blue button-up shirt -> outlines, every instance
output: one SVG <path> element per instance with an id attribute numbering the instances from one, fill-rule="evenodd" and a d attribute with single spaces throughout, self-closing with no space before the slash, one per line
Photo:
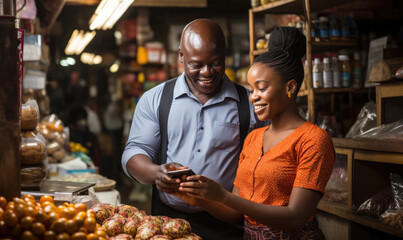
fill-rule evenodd
<path id="1" fill-rule="evenodd" d="M 204 175 L 218 182 L 228 191 L 232 191 L 233 184 L 238 164 L 238 158 L 241 150 L 239 121 L 237 104 L 239 97 L 234 85 L 225 75 L 220 91 L 203 105 L 191 92 L 182 73 L 178 78 L 174 90 L 173 99 L 168 119 L 168 131 L 167 162 L 177 162 L 192 169 L 195 173 Z M 143 94 L 136 107 L 127 144 L 122 157 L 122 166 L 125 172 L 129 176 L 126 165 L 130 158 L 138 154 L 143 154 L 153 159 L 157 158 L 160 145 L 159 106 L 164 83 L 151 89 Z M 199 207 L 191 206 L 175 196 L 160 192 L 161 200 L 167 205 L 180 210 L 190 212 L 202 211 Z M 254 113 L 254 107 L 250 103 L 250 121 L 249 130 L 266 125 L 258 120 Z"/>

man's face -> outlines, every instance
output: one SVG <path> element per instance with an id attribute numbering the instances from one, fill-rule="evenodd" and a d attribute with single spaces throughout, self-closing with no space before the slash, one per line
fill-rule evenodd
<path id="1" fill-rule="evenodd" d="M 211 97 L 218 92 L 221 86 L 222 80 L 225 70 L 225 57 L 224 50 L 216 48 L 214 43 L 200 44 L 195 46 L 194 41 L 193 44 L 189 44 L 185 47 L 179 50 L 180 59 L 184 66 L 185 75 L 186 81 L 193 94 L 206 96 L 210 98 Z M 205 45 L 212 44 L 209 46 Z"/>

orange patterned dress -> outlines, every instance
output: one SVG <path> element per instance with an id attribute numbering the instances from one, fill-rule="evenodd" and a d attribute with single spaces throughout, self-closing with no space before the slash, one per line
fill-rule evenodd
<path id="1" fill-rule="evenodd" d="M 276 206 L 287 206 L 289 201 L 290 195 L 293 187 L 300 187 L 315 190 L 323 193 L 332 171 L 335 159 L 335 153 L 331 138 L 327 132 L 311 123 L 307 122 L 300 126 L 275 146 L 267 152 L 263 154 L 262 150 L 264 133 L 270 126 L 256 129 L 249 134 L 245 140 L 244 146 L 240 156 L 239 164 L 234 184 L 240 191 L 240 196 L 254 202 Z M 262 226 L 263 225 L 246 215 L 245 218 L 251 225 Z"/>

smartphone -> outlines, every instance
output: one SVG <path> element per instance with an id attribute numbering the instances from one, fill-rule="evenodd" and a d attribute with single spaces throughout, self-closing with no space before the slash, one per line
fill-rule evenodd
<path id="1" fill-rule="evenodd" d="M 181 169 L 179 170 L 168 171 L 167 174 L 167 175 L 172 178 L 181 178 L 181 176 L 185 175 L 189 176 L 191 175 L 195 175 L 195 173 L 190 169 Z"/>

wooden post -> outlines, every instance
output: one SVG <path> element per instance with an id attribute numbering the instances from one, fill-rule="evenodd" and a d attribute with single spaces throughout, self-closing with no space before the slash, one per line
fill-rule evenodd
<path id="1" fill-rule="evenodd" d="M 20 157 L 19 148 L 21 139 L 20 124 L 20 116 L 19 112 L 20 106 L 20 89 L 18 77 L 18 71 L 17 30 L 15 26 L 15 17 L 11 16 L 0 16 L 0 42 L 2 43 L 0 47 L 0 70 L 1 74 L 0 97 L 0 185 L 0 196 L 3 196 L 10 200 L 14 197 L 21 195 L 20 184 Z"/>
<path id="2" fill-rule="evenodd" d="M 254 60 L 254 47 L 255 43 L 254 30 L 254 20 L 253 9 L 249 9 L 249 29 L 250 53 L 250 65 L 252 65 Z"/>
<path id="3" fill-rule="evenodd" d="M 307 99 L 309 116 L 309 120 L 314 123 L 315 123 L 316 119 L 315 108 L 315 93 L 313 88 L 312 79 L 312 52 L 311 31 L 311 27 L 310 22 L 311 24 L 310 5 L 310 0 L 305 0 L 305 8 L 307 16 L 306 19 L 306 42 L 307 40 L 306 49 L 306 57 L 309 70 L 308 79 L 308 94 Z"/>

